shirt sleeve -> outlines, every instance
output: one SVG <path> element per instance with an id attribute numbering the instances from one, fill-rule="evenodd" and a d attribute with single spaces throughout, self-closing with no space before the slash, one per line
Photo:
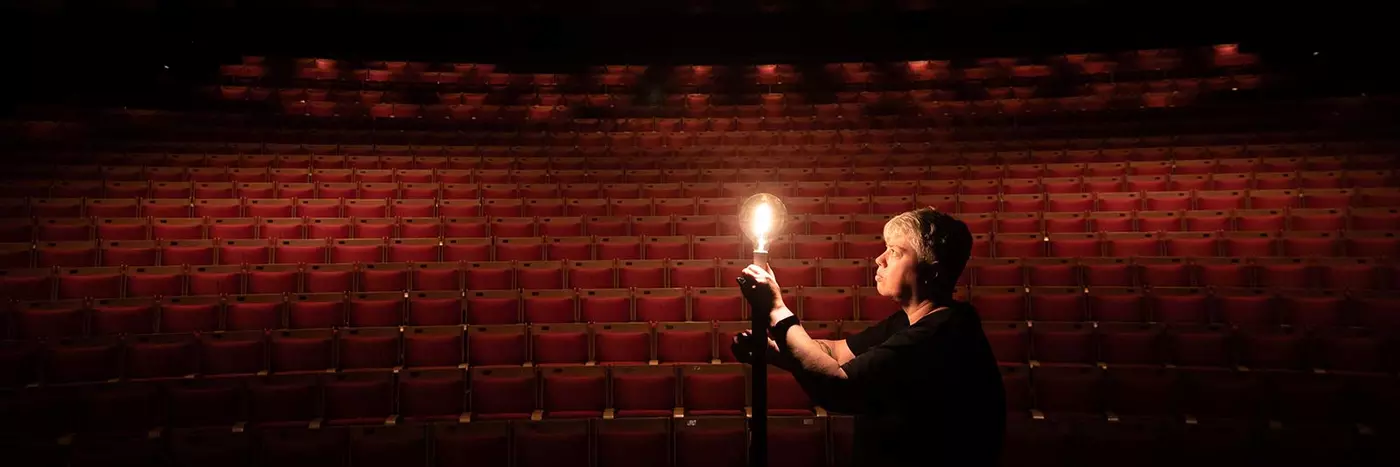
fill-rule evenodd
<path id="1" fill-rule="evenodd" d="M 890 330 L 892 326 L 891 319 L 896 318 L 898 315 L 892 315 L 878 323 L 863 330 L 853 335 L 845 337 L 847 346 L 853 355 L 861 355 L 871 348 L 883 342 L 891 336 Z"/>
<path id="2" fill-rule="evenodd" d="M 899 370 L 908 364 L 917 351 L 920 331 L 916 330 L 909 330 L 897 334 L 859 354 L 842 366 L 848 380 L 858 385 L 889 383 L 891 379 L 904 372 Z"/>

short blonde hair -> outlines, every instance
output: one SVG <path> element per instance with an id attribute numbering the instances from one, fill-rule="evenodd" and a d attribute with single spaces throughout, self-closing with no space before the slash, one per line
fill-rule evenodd
<path id="1" fill-rule="evenodd" d="M 934 276 L 922 278 L 933 282 L 933 286 L 944 293 L 949 293 L 953 290 L 969 259 L 973 243 L 973 238 L 967 225 L 954 217 L 929 207 L 902 213 L 889 220 L 883 230 L 887 242 L 905 240 L 913 251 L 920 265 L 938 265 L 931 271 Z M 926 274 L 927 270 L 921 268 L 920 276 Z"/>
<path id="2" fill-rule="evenodd" d="M 920 263 L 933 263 L 936 259 L 932 245 L 926 245 L 924 232 L 931 227 L 922 225 L 919 215 L 919 210 L 903 212 L 888 220 L 883 229 L 883 235 L 886 240 L 903 239 L 907 241 L 909 246 Z"/>

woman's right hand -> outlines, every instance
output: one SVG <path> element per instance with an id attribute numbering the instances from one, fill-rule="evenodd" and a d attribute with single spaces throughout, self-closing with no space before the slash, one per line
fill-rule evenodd
<path id="1" fill-rule="evenodd" d="M 754 344 L 754 337 L 751 329 L 747 329 L 733 336 L 731 347 L 731 351 L 737 360 L 744 363 L 751 362 L 754 352 L 759 349 Z M 774 351 L 779 351 L 778 347 L 775 341 L 770 338 L 767 341 L 768 347 Z"/>

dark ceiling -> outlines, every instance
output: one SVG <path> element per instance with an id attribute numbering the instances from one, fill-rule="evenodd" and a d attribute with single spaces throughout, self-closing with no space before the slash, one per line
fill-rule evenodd
<path id="1" fill-rule="evenodd" d="M 486 62 L 502 64 L 508 72 L 567 72 L 585 64 L 782 63 L 940 59 L 999 56 L 1040 56 L 1087 51 L 1104 52 L 1141 48 L 1205 46 L 1220 43 L 1240 43 L 1243 50 L 1267 55 L 1270 63 L 1283 64 L 1294 59 L 1316 61 L 1312 51 L 1366 76 L 1372 49 L 1385 42 L 1369 40 L 1389 29 L 1368 26 L 1366 17 L 1339 8 L 1265 9 L 1238 2 L 1193 0 L 1148 3 L 1095 0 L 575 0 L 123 0 L 18 0 L 0 8 L 0 38 L 16 48 L 7 57 L 23 90 L 32 91 L 73 89 L 95 84 L 128 90 L 212 82 L 219 63 L 237 63 L 241 54 L 280 57 L 327 56 L 347 59 Z M 0 99 L 28 99 L 34 92 Z"/>

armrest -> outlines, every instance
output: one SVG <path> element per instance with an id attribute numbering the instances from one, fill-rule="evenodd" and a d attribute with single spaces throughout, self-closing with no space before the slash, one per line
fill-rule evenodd
<path id="1" fill-rule="evenodd" d="M 459 417 L 458 421 L 460 424 L 464 424 L 471 423 L 472 419 L 472 412 L 463 412 Z"/>
<path id="2" fill-rule="evenodd" d="M 615 418 L 615 408 L 609 408 L 605 409 L 604 408 L 603 417 L 604 420 L 611 420 Z"/>
<path id="3" fill-rule="evenodd" d="M 308 429 L 316 430 L 321 428 L 324 422 L 322 418 L 317 418 L 310 421 L 308 425 Z"/>
<path id="4" fill-rule="evenodd" d="M 817 417 L 829 417 L 827 410 L 820 406 L 815 406 L 814 411 Z"/>
<path id="5" fill-rule="evenodd" d="M 530 420 L 537 422 L 542 420 L 543 411 L 538 409 L 531 412 Z"/>
<path id="6" fill-rule="evenodd" d="M 683 407 L 674 407 L 672 414 L 673 418 L 684 418 L 685 414 L 685 411 Z"/>

